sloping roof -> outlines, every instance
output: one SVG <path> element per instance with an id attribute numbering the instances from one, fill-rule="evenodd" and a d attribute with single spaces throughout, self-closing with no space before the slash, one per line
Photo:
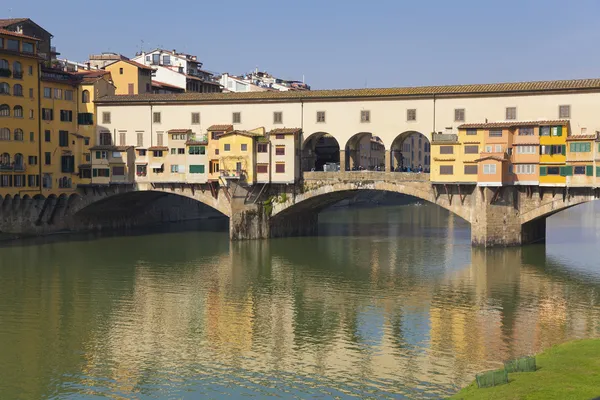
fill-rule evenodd
<path id="1" fill-rule="evenodd" d="M 89 84 L 94 83 L 102 79 L 107 75 L 111 75 L 111 72 L 106 70 L 85 70 L 79 71 L 74 72 L 74 74 L 82 77 L 82 84 Z"/>
<path id="2" fill-rule="evenodd" d="M 232 131 L 233 129 L 233 125 L 212 125 L 206 130 L 211 131 L 226 131 L 224 132 Z"/>
<path id="3" fill-rule="evenodd" d="M 39 25 L 37 24 L 29 18 L 11 18 L 7 19 L 0 19 L 0 28 L 5 28 L 10 26 L 16 24 L 28 21 L 42 30 L 52 36 L 50 32 L 49 32 Z"/>
<path id="4" fill-rule="evenodd" d="M 208 141 L 206 140 L 199 140 L 189 139 L 184 143 L 187 145 L 207 145 L 208 143 Z"/>
<path id="5" fill-rule="evenodd" d="M 164 151 L 168 150 L 168 147 L 166 146 L 152 146 L 147 149 L 147 150 L 154 151 L 156 150 L 157 151 L 161 150 Z"/>
<path id="6" fill-rule="evenodd" d="M 152 80 L 152 86 L 162 88 L 179 90 L 180 91 L 184 91 L 184 88 L 162 82 L 154 80 Z"/>
<path id="7" fill-rule="evenodd" d="M 234 130 L 223 133 L 219 138 L 221 138 L 225 136 L 234 135 L 240 135 L 254 138 L 257 137 L 264 137 L 264 135 L 247 131 L 241 130 Z"/>
<path id="8" fill-rule="evenodd" d="M 119 62 L 124 62 L 137 67 L 141 69 L 149 70 L 151 71 L 155 69 L 143 64 L 133 61 L 129 59 L 119 59 L 121 60 L 116 60 L 113 62 L 105 66 L 105 68 L 110 66 L 114 65 Z"/>
<path id="9" fill-rule="evenodd" d="M 132 146 L 123 146 L 103 145 L 99 145 L 91 147 L 90 146 L 89 150 L 94 151 L 102 150 L 115 151 L 126 151 L 134 147 Z"/>
<path id="10" fill-rule="evenodd" d="M 577 80 L 543 81 L 531 82 L 480 84 L 392 88 L 364 89 L 320 90 L 310 91 L 285 91 L 214 93 L 151 94 L 129 95 L 107 96 L 98 102 L 146 102 L 150 101 L 161 102 L 189 102 L 241 100 L 274 100 L 356 98 L 406 97 L 457 96 L 478 96 L 494 94 L 509 94 L 556 91 L 574 91 L 589 90 L 600 91 L 600 79 L 581 79 Z"/>
<path id="11" fill-rule="evenodd" d="M 38 41 L 41 40 L 34 37 L 29 36 L 16 32 L 1 28 L 0 29 L 0 34 L 16 37 L 22 38 L 35 41 Z"/>
<path id="12" fill-rule="evenodd" d="M 566 139 L 567 141 L 586 140 L 594 140 L 598 139 L 598 133 L 594 134 L 573 134 L 567 137 Z"/>
<path id="13" fill-rule="evenodd" d="M 274 129 L 269 132 L 270 135 L 284 134 L 296 134 L 301 132 L 301 129 L 299 128 L 276 128 L 278 129 Z"/>
<path id="14" fill-rule="evenodd" d="M 481 123 L 473 123 L 463 124 L 457 127 L 459 129 L 481 129 L 504 128 L 531 127 L 537 126 L 560 125 L 566 125 L 570 122 L 567 120 L 542 120 L 538 121 L 505 121 L 501 122 Z"/>
<path id="15" fill-rule="evenodd" d="M 507 161 L 507 159 L 492 155 L 488 155 L 475 160 L 473 161 L 478 162 L 488 160 L 493 160 L 501 162 Z"/>
<path id="16" fill-rule="evenodd" d="M 191 132 L 191 129 L 181 128 L 183 129 L 174 129 L 168 130 L 168 133 L 186 133 Z"/>

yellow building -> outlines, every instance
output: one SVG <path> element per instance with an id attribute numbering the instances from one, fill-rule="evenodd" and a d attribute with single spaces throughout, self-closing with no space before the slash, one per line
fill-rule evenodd
<path id="1" fill-rule="evenodd" d="M 78 88 L 81 78 L 73 74 L 58 70 L 42 68 L 41 79 L 41 123 L 41 138 L 42 194 L 46 196 L 74 192 L 79 181 L 76 165 L 83 162 L 84 150 L 90 141 L 77 133 Z"/>
<path id="2" fill-rule="evenodd" d="M 98 120 L 95 100 L 106 95 L 114 95 L 116 89 L 112 82 L 111 72 L 103 70 L 90 70 L 88 71 L 80 71 L 75 74 L 81 78 L 81 82 L 79 86 L 78 105 L 78 114 L 77 118 L 78 126 L 78 134 L 80 135 L 82 146 L 76 149 L 76 167 L 79 172 L 79 184 L 90 184 L 92 180 L 91 159 L 89 145 L 98 145 L 95 143 L 96 135 L 96 127 Z"/>
<path id="3" fill-rule="evenodd" d="M 130 60 L 120 60 L 106 66 L 105 69 L 111 73 L 113 83 L 116 88 L 115 94 L 120 95 L 130 95 L 148 93 L 152 93 L 152 68 Z"/>
<path id="4" fill-rule="evenodd" d="M 212 125 L 207 130 L 207 149 L 206 149 L 209 162 L 208 173 L 208 181 L 218 181 L 220 176 L 219 167 L 220 169 L 219 160 L 219 154 L 220 150 L 219 145 L 219 137 L 228 132 L 233 131 L 233 125 L 223 124 L 225 125 Z"/>
<path id="5" fill-rule="evenodd" d="M 470 182 L 476 181 L 476 176 L 465 176 L 463 168 L 463 164 L 460 155 L 462 150 L 461 145 L 456 134 L 436 134 L 432 134 L 431 151 L 432 160 L 430 174 L 430 180 L 434 183 L 447 183 Z"/>
<path id="6" fill-rule="evenodd" d="M 0 196 L 12 195 L 31 196 L 40 193 L 39 126 L 38 112 L 39 84 L 38 80 L 40 60 L 38 56 L 38 39 L 0 28 Z"/>
<path id="7" fill-rule="evenodd" d="M 226 180 L 236 180 L 241 183 L 251 185 L 255 183 L 256 155 L 256 139 L 264 136 L 264 131 L 262 134 L 255 131 L 245 131 L 235 130 L 223 134 L 218 138 L 219 146 L 219 164 L 221 177 Z"/>
<path id="8" fill-rule="evenodd" d="M 540 138 L 540 151 L 539 182 L 540 186 L 564 186 L 566 183 L 566 172 L 564 167 L 566 166 L 566 140 L 569 134 L 568 121 L 557 121 L 552 125 L 541 126 L 539 130 Z"/>

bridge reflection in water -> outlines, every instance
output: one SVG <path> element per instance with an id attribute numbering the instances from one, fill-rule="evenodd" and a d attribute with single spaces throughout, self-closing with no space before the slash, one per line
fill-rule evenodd
<path id="1" fill-rule="evenodd" d="M 600 335 L 600 272 L 590 267 L 595 261 L 597 225 L 589 220 L 595 209 L 588 205 L 566 212 L 572 222 L 585 212 L 587 243 L 580 244 L 579 260 L 569 263 L 563 228 L 550 224 L 550 239 L 556 246 L 551 250 L 538 246 L 502 250 L 471 249 L 468 223 L 435 206 L 413 206 L 324 212 L 321 219 L 322 236 L 264 241 L 230 242 L 225 232 L 187 232 L 98 239 L 92 242 L 63 241 L 36 246 L 24 245 L 0 248 L 0 388 L 1 398 L 103 396 L 182 396 L 192 390 L 197 396 L 248 395 L 258 397 L 273 395 L 305 397 L 324 393 L 333 395 L 439 397 L 470 381 L 476 371 L 497 366 L 504 359 L 534 352 L 568 339 Z"/>

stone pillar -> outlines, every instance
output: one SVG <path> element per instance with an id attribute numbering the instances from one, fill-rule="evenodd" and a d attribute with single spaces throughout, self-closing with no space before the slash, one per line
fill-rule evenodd
<path id="1" fill-rule="evenodd" d="M 318 228 L 318 213 L 313 211 L 305 211 L 286 215 L 273 217 L 269 221 L 269 237 L 274 238 L 281 237 L 313 236 L 317 234 Z"/>
<path id="2" fill-rule="evenodd" d="M 492 187 L 477 187 L 473 193 L 474 199 L 471 218 L 471 237 L 473 246 L 492 247 L 498 247 L 517 246 L 522 244 L 522 233 L 520 220 L 518 211 L 519 203 L 519 194 L 517 189 L 513 185 L 500 188 Z M 496 196 L 496 192 L 499 190 L 500 191 Z"/>
<path id="3" fill-rule="evenodd" d="M 391 154 L 390 150 L 385 150 L 385 172 L 389 172 L 393 171 L 393 167 L 391 158 Z"/>
<path id="4" fill-rule="evenodd" d="M 307 211 L 289 214 L 279 215 L 272 217 L 268 214 L 267 208 L 260 204 L 259 204 L 234 213 L 230 219 L 230 238 L 232 241 L 243 240 L 266 239 L 280 237 L 311 236 L 317 234 L 318 213 Z"/>
<path id="5" fill-rule="evenodd" d="M 344 172 L 345 170 L 346 172 L 346 154 L 345 150 L 340 150 L 340 171 Z"/>

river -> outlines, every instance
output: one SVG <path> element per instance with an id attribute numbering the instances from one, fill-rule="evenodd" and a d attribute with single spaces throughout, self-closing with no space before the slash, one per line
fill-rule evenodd
<path id="1" fill-rule="evenodd" d="M 441 398 L 473 380 L 475 372 L 500 366 L 503 360 L 535 352 L 571 339 L 600 336 L 600 204 L 591 203 L 562 212 L 548 219 L 548 244 L 488 251 L 471 248 L 469 224 L 434 205 L 367 208 L 339 208 L 320 214 L 319 237 L 229 243 L 225 220 L 200 221 L 146 230 L 134 234 L 66 235 L 4 243 L 0 246 L 0 399 L 133 399 L 262 398 L 274 396 L 282 398 L 332 397 L 347 398 Z"/>

